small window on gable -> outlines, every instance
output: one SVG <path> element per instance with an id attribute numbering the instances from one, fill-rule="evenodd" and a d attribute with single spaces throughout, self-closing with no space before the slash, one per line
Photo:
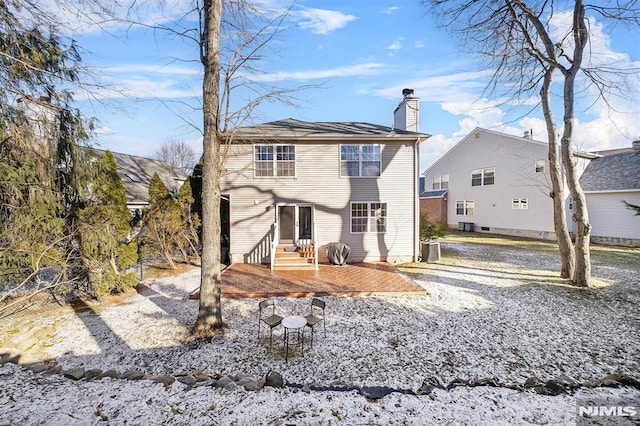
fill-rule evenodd
<path id="1" fill-rule="evenodd" d="M 449 175 L 447 174 L 445 175 L 434 176 L 432 179 L 432 189 L 435 190 L 448 189 Z"/>
<path id="2" fill-rule="evenodd" d="M 536 173 L 540 173 L 544 172 L 545 168 L 545 160 L 537 160 L 535 163 L 535 171 Z"/>

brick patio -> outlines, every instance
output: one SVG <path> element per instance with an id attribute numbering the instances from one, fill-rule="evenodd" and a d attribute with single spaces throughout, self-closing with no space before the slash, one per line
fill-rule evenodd
<path id="1" fill-rule="evenodd" d="M 357 263 L 344 266 L 334 266 L 321 264 L 318 271 L 271 271 L 268 266 L 253 264 L 234 264 L 222 273 L 222 298 L 262 298 L 283 296 L 298 298 L 303 297 L 326 296 L 422 295 L 428 294 L 423 288 L 402 277 L 392 265 L 385 263 Z M 199 295 L 197 290 L 189 297 L 196 300 Z"/>

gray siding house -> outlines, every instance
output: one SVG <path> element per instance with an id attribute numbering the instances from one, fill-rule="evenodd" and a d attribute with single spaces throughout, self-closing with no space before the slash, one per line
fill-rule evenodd
<path id="1" fill-rule="evenodd" d="M 222 195 L 229 201 L 230 253 L 232 263 L 270 263 L 273 269 L 313 269 L 320 262 L 327 262 L 326 249 L 332 243 L 344 243 L 351 247 L 348 262 L 371 261 L 403 262 L 416 260 L 418 255 L 418 206 L 419 144 L 429 136 L 418 132 L 418 99 L 412 96 L 413 91 L 404 91 L 405 96 L 395 112 L 395 128 L 360 122 L 310 122 L 288 119 L 240 128 L 230 144 L 221 185 Z"/>
<path id="2" fill-rule="evenodd" d="M 635 205 L 640 205 L 640 141 L 635 141 L 634 145 L 636 149 L 631 148 L 597 152 L 601 156 L 593 159 L 586 168 L 580 180 L 585 193 L 592 230 L 591 242 L 627 246 L 640 247 L 640 216 L 636 215 L 634 211 L 626 207 L 625 202 Z"/>
<path id="3" fill-rule="evenodd" d="M 123 183 L 125 189 L 127 200 L 127 207 L 134 215 L 137 210 L 145 208 L 149 202 L 149 185 L 154 173 L 156 173 L 172 195 L 176 196 L 182 185 L 188 177 L 181 169 L 174 167 L 169 163 L 163 161 L 115 152 L 111 152 L 115 159 L 118 173 Z M 94 149 L 90 149 L 95 155 L 100 156 L 106 152 L 104 150 Z"/>

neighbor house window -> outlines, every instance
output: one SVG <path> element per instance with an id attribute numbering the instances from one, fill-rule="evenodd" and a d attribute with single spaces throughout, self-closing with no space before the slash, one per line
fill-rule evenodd
<path id="1" fill-rule="evenodd" d="M 512 209 L 528 209 L 528 199 L 526 198 L 516 198 L 512 199 Z"/>
<path id="2" fill-rule="evenodd" d="M 545 160 L 537 160 L 535 163 L 535 171 L 536 173 L 540 173 L 544 172 L 545 166 Z"/>
<path id="3" fill-rule="evenodd" d="M 448 188 L 449 176 L 447 173 L 446 175 L 434 176 L 432 179 L 432 189 L 435 190 L 446 189 Z"/>
<path id="4" fill-rule="evenodd" d="M 387 218 L 387 203 L 375 202 L 351 202 L 351 233 L 382 233 L 386 232 Z"/>
<path id="5" fill-rule="evenodd" d="M 381 175 L 381 150 L 380 145 L 341 145 L 340 149 L 341 161 L 341 176 L 356 177 L 376 177 Z"/>
<path id="6" fill-rule="evenodd" d="M 460 201 L 456 201 L 456 215 L 465 216 L 472 216 L 474 215 L 475 207 L 475 201 L 462 200 Z"/>
<path id="7" fill-rule="evenodd" d="M 255 177 L 295 177 L 295 145 L 254 145 L 254 151 Z"/>
<path id="8" fill-rule="evenodd" d="M 495 168 L 486 168 L 480 169 L 472 170 L 472 186 L 476 186 L 493 185 L 495 181 Z"/>

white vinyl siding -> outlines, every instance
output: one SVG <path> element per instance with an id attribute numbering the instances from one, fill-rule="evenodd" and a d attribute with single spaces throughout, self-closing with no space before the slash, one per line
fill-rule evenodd
<path id="1" fill-rule="evenodd" d="M 268 247 L 276 217 L 275 203 L 302 204 L 315 206 L 313 218 L 322 262 L 326 253 L 322 247 L 331 242 L 344 242 L 351 247 L 350 261 L 397 259 L 411 259 L 415 254 L 415 202 L 417 155 L 417 148 L 413 141 L 405 140 L 374 144 L 379 147 L 381 177 L 373 179 L 341 178 L 341 141 L 306 141 L 296 144 L 296 179 L 254 179 L 252 170 L 253 164 L 253 147 L 249 145 L 233 145 L 224 167 L 229 171 L 222 176 L 221 191 L 230 197 L 231 250 L 232 262 L 267 262 L 269 251 Z M 374 201 L 381 200 L 387 205 L 385 232 L 351 233 L 351 203 L 358 200 Z"/>

